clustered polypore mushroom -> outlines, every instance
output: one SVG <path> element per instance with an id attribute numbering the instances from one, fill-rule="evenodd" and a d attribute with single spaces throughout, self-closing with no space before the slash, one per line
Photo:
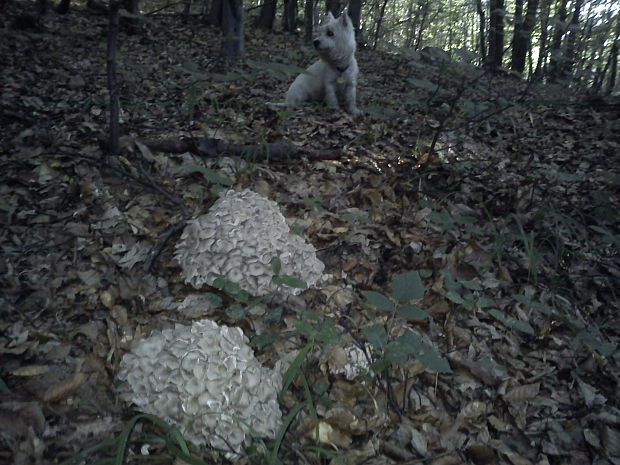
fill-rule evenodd
<path id="1" fill-rule="evenodd" d="M 282 264 L 281 273 L 301 279 L 310 287 L 322 277 L 324 265 L 316 256 L 316 249 L 300 237 L 290 233 L 289 227 L 276 202 L 269 200 L 250 190 L 238 192 L 229 189 L 215 202 L 207 214 L 189 221 L 176 247 L 175 257 L 181 265 L 185 281 L 198 289 L 205 284 L 212 285 L 218 275 L 222 275 L 253 295 L 264 295 L 273 291 L 288 294 L 298 294 L 300 289 L 274 284 L 271 260 L 278 256 Z"/>
<path id="2" fill-rule="evenodd" d="M 118 378 L 124 382 L 120 394 L 123 399 L 136 405 L 139 411 L 159 416 L 179 428 L 186 438 L 198 445 L 208 444 L 215 448 L 224 450 L 229 458 L 240 452 L 251 440 L 250 432 L 260 437 L 273 438 L 281 422 L 281 413 L 277 399 L 277 395 L 282 383 L 281 371 L 270 369 L 261 365 L 254 355 L 241 329 L 218 325 L 211 320 L 200 320 L 189 326 L 177 324 L 174 328 L 155 332 L 149 337 L 141 340 L 122 358 Z"/>

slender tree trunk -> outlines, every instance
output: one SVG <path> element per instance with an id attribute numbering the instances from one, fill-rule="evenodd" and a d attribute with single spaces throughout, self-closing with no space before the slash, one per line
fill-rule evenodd
<path id="1" fill-rule="evenodd" d="M 531 36 L 534 25 L 536 21 L 536 12 L 538 8 L 538 0 L 528 0 L 526 14 L 520 28 L 517 30 L 515 22 L 515 28 L 512 52 L 511 69 L 519 73 L 524 73 L 526 57 L 531 47 Z"/>
<path id="2" fill-rule="evenodd" d="M 127 30 L 130 34 L 134 34 L 137 32 L 139 24 L 139 19 L 135 17 L 124 17 L 121 22 L 123 25 L 127 26 Z M 138 15 L 140 13 L 139 6 L 139 0 L 124 0 L 123 5 L 128 12 L 134 15 Z"/>
<path id="3" fill-rule="evenodd" d="M 404 44 L 406 48 L 410 48 L 413 42 L 415 34 L 415 28 L 417 24 L 417 13 L 420 9 L 416 9 L 416 13 L 414 16 L 414 0 L 409 0 L 407 8 L 406 22 L 408 23 L 405 41 L 404 40 Z"/>
<path id="4" fill-rule="evenodd" d="M 348 7 L 348 13 L 354 27 L 356 35 L 356 37 L 360 37 L 361 29 L 360 27 L 361 23 L 361 13 L 363 0 L 350 0 Z"/>
<path id="5" fill-rule="evenodd" d="M 340 0 L 326 0 L 326 12 L 331 12 L 334 16 L 338 16 L 340 14 L 341 10 L 341 4 Z"/>
<path id="6" fill-rule="evenodd" d="M 277 6 L 277 0 L 265 0 L 261 8 L 260 13 L 254 24 L 255 27 L 267 30 L 272 30 L 273 28 Z"/>
<path id="7" fill-rule="evenodd" d="M 524 0 L 515 0 L 514 22 L 513 35 L 511 45 L 514 51 L 514 45 L 515 37 L 521 32 L 523 24 L 523 4 Z"/>
<path id="8" fill-rule="evenodd" d="M 504 0 L 490 0 L 490 20 L 489 43 L 489 54 L 487 64 L 492 68 L 497 68 L 501 67 L 502 63 L 504 48 L 504 17 L 505 15 Z"/>
<path id="9" fill-rule="evenodd" d="M 315 5 L 314 0 L 306 0 L 304 11 L 304 41 L 308 44 L 312 42 L 313 38 L 313 27 L 314 21 Z"/>
<path id="10" fill-rule="evenodd" d="M 572 17 L 568 28 L 566 40 L 564 59 L 561 68 L 561 76 L 566 77 L 573 73 L 575 64 L 576 54 L 577 39 L 580 35 L 579 27 L 581 10 L 584 0 L 576 0 Z"/>
<path id="11" fill-rule="evenodd" d="M 297 17 L 298 5 L 297 0 L 284 0 L 284 11 L 282 19 L 282 29 L 288 32 L 292 32 L 295 30 L 295 26 Z"/>
<path id="12" fill-rule="evenodd" d="M 619 51 L 618 42 L 617 38 L 611 49 L 610 56 L 611 66 L 610 77 L 609 77 L 606 89 L 606 93 L 611 94 L 614 90 L 616 85 L 618 62 L 618 55 Z"/>
<path id="13" fill-rule="evenodd" d="M 37 0 L 36 3 L 37 14 L 40 16 L 44 15 L 46 13 L 47 9 L 47 0 Z"/>
<path id="14" fill-rule="evenodd" d="M 378 43 L 378 39 L 387 4 L 388 0 L 383 0 L 383 2 L 380 9 L 379 15 L 376 26 L 375 31 L 373 43 L 373 50 L 376 49 Z"/>
<path id="15" fill-rule="evenodd" d="M 205 19 L 207 24 L 218 27 L 222 26 L 223 4 L 224 0 L 212 0 L 208 15 Z"/>
<path id="16" fill-rule="evenodd" d="M 223 0 L 222 11 L 222 55 L 228 61 L 233 61 L 244 58 L 244 29 L 243 0 Z"/>
<path id="17" fill-rule="evenodd" d="M 560 4 L 557 12 L 554 18 L 555 25 L 552 40 L 550 46 L 550 51 L 549 76 L 550 81 L 554 81 L 559 77 L 561 69 L 561 63 L 562 59 L 561 55 L 562 49 L 562 40 L 567 28 L 566 22 L 567 14 L 567 4 L 568 0 L 560 0 Z"/>
<path id="18" fill-rule="evenodd" d="M 610 50 L 603 72 L 601 73 L 599 89 L 602 89 L 608 69 L 610 72 L 605 91 L 605 93 L 610 94 L 614 89 L 616 80 L 619 49 L 620 41 L 620 16 L 616 21 L 615 37 Z"/>
<path id="19" fill-rule="evenodd" d="M 539 49 L 539 53 L 535 69 L 533 74 L 539 77 L 543 75 L 543 68 L 546 62 L 548 51 L 547 43 L 548 41 L 548 30 L 551 0 L 541 0 L 540 30 Z"/>
<path id="20" fill-rule="evenodd" d="M 481 0 L 476 0 L 476 8 L 479 19 L 479 49 L 481 60 L 483 63 L 487 60 L 486 43 L 485 31 L 486 29 L 485 15 Z"/>
<path id="21" fill-rule="evenodd" d="M 69 11 L 71 0 L 61 0 L 56 8 L 56 12 L 60 14 L 65 14 Z"/>
<path id="22" fill-rule="evenodd" d="M 420 48 L 422 41 L 423 34 L 426 28 L 427 21 L 430 13 L 430 0 L 423 0 L 420 4 L 420 15 L 418 16 L 419 20 L 414 46 L 414 49 L 417 50 Z"/>

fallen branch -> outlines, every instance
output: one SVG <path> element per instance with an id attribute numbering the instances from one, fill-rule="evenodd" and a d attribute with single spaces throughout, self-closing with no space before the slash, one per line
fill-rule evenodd
<path id="1" fill-rule="evenodd" d="M 311 160 L 332 160 L 342 158 L 342 152 L 337 150 L 310 150 L 297 147 L 289 141 L 253 145 L 235 144 L 230 144 L 218 139 L 209 138 L 196 141 L 191 139 L 150 139 L 139 141 L 154 151 L 176 153 L 190 152 L 200 156 L 213 157 L 225 155 L 233 155 L 247 160 L 286 163 L 297 161 L 301 156 Z"/>

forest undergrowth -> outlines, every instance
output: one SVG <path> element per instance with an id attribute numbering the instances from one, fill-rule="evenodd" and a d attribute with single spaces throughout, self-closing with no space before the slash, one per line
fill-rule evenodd
<path id="1" fill-rule="evenodd" d="M 106 71 L 106 17 L 76 8 L 63 16 L 50 13 L 38 24 L 19 22 L 21 3 L 15 1 L 2 19 L 1 171 L 0 296 L 0 464 L 60 463 L 106 440 L 85 463 L 114 455 L 115 440 L 136 412 L 115 397 L 117 365 L 132 343 L 156 329 L 205 317 L 245 330 L 259 359 L 271 367 L 284 353 L 312 344 L 299 375 L 280 399 L 285 412 L 300 406 L 281 443 L 269 454 L 256 447 L 238 463 L 334 463 L 620 464 L 619 278 L 620 106 L 573 93 L 568 86 L 524 82 L 511 75 L 484 72 L 462 58 L 431 49 L 424 52 L 359 47 L 359 117 L 313 105 L 289 111 L 267 104 L 282 100 L 288 84 L 316 55 L 295 36 L 263 33 L 247 27 L 246 62 L 225 72 L 219 59 L 219 33 L 193 19 L 159 16 L 146 20 L 136 34 L 121 33 L 119 65 L 123 136 L 118 160 L 105 159 L 108 137 Z M 313 244 L 326 267 L 326 278 L 315 288 L 287 301 L 267 300 L 250 309 L 219 289 L 208 289 L 210 301 L 184 283 L 172 254 L 177 235 L 162 243 L 167 232 L 186 217 L 204 214 L 223 188 L 250 189 L 277 201 L 293 228 Z M 147 141 L 199 141 L 205 138 L 249 146 L 246 157 L 156 150 Z M 124 454 L 170 464 L 175 452 L 153 434 L 165 427 L 139 425 Z M 393 351 L 406 329 L 413 329 L 427 349 L 451 369 L 416 352 L 401 357 Z M 363 351 L 371 365 L 355 379 L 345 377 L 343 357 L 353 346 Z M 420 279 L 413 304 L 405 306 L 398 299 L 399 278 L 410 271 Z M 265 161 L 265 147 L 285 141 L 293 146 L 289 160 Z M 225 461 L 218 451 L 191 448 L 192 455 L 212 464 Z M 148 269 L 144 265 L 160 244 L 163 249 Z"/>

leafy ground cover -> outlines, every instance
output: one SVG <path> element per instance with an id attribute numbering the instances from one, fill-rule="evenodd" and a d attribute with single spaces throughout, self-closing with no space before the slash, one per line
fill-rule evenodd
<path id="1" fill-rule="evenodd" d="M 129 443 L 130 458 L 171 463 L 171 454 L 189 459 L 182 437 L 166 444 L 163 424 L 135 425 L 134 412 L 114 396 L 118 362 L 134 341 L 156 328 L 206 317 L 244 329 L 262 362 L 272 366 L 284 353 L 305 348 L 281 401 L 288 413 L 286 434 L 238 462 L 453 463 L 572 464 L 620 462 L 619 358 L 618 221 L 620 122 L 618 105 L 572 98 L 567 88 L 527 84 L 509 76 L 490 75 L 435 51 L 360 50 L 360 103 L 366 114 L 357 118 L 316 106 L 288 112 L 266 104 L 280 100 L 296 69 L 315 59 L 296 37 L 248 31 L 246 64 L 224 73 L 218 60 L 218 31 L 176 18 L 156 17 L 137 34 L 121 36 L 123 147 L 119 160 L 103 164 L 107 134 L 105 50 L 106 18 L 76 9 L 65 16 L 51 15 L 34 28 L 13 19 L 21 12 L 12 3 L 3 24 L 0 52 L 3 65 L 0 209 L 3 225 L 0 235 L 1 331 L 0 463 L 58 463 L 86 450 L 88 463 L 117 453 L 118 440 L 129 442 L 128 424 L 138 432 Z M 284 302 L 269 299 L 251 307 L 235 293 L 207 288 L 202 295 L 184 284 L 172 255 L 174 235 L 148 270 L 143 266 L 168 230 L 185 216 L 205 213 L 224 181 L 195 166 L 199 164 L 277 201 L 294 227 L 317 247 L 328 274 L 319 287 Z M 286 140 L 318 158 L 298 154 L 286 164 L 150 150 L 144 139 L 208 138 L 257 147 Z M 347 354 L 360 353 L 358 378 L 347 379 Z M 193 456 L 214 463 L 224 461 L 219 452 L 192 449 Z"/>

